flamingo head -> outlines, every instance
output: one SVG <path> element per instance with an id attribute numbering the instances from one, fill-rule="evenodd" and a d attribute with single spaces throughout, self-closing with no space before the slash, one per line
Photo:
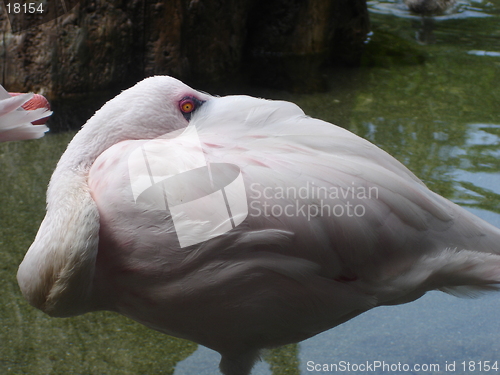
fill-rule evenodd
<path id="1" fill-rule="evenodd" d="M 73 139 L 59 163 L 60 170 L 77 169 L 87 173 L 96 158 L 107 149 L 122 141 L 157 138 L 173 131 L 187 127 L 192 116 L 200 110 L 203 104 L 214 97 L 195 90 L 176 79 L 168 76 L 155 76 L 143 80 L 132 87 L 124 91 L 106 103 L 92 116 Z"/>
<path id="2" fill-rule="evenodd" d="M 152 139 L 173 131 L 187 126 L 193 114 L 197 112 L 202 105 L 213 97 L 207 94 L 194 90 L 177 79 L 167 76 L 154 76 L 141 81 L 106 103 L 87 123 L 83 128 L 101 128 L 105 127 L 104 132 L 113 137 L 115 141 L 139 139 Z"/>

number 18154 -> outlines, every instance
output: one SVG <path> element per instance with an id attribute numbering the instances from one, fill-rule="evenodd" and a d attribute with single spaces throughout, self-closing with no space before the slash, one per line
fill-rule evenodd
<path id="1" fill-rule="evenodd" d="M 7 11 L 10 14 L 18 14 L 22 13 L 26 14 L 31 13 L 31 14 L 36 13 L 43 13 L 43 3 L 22 3 L 24 4 L 18 3 L 6 3 Z"/>

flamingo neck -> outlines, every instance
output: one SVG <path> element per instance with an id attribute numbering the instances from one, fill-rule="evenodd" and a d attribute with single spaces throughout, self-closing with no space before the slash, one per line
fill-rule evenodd
<path id="1" fill-rule="evenodd" d="M 69 316 L 81 314 L 92 310 L 93 282 L 99 239 L 99 215 L 97 207 L 91 196 L 88 184 L 88 172 L 96 158 L 108 147 L 117 141 L 111 137 L 103 136 L 105 132 L 84 127 L 74 138 L 61 158 L 52 176 L 47 193 L 47 212 L 34 241 L 19 268 L 18 281 L 24 296 L 34 306 L 52 316 Z"/>

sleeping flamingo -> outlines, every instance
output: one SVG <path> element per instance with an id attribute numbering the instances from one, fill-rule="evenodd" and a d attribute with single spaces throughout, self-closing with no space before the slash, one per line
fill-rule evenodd
<path id="1" fill-rule="evenodd" d="M 8 93 L 0 84 L 0 142 L 41 138 L 48 129 L 45 124 L 51 114 L 49 102 L 41 95 L 35 94 L 30 94 Z"/>
<path id="2" fill-rule="evenodd" d="M 36 237 L 19 268 L 17 278 L 23 294 L 29 303 L 54 317 L 67 317 L 98 310 L 116 311 L 160 332 L 200 343 L 221 353 L 220 370 L 225 375 L 248 375 L 261 349 L 301 341 L 338 325 L 374 307 L 411 302 L 433 289 L 464 296 L 495 288 L 500 281 L 500 230 L 429 190 L 412 172 L 380 148 L 344 129 L 307 116 L 293 103 L 242 96 L 216 97 L 194 90 L 172 77 L 158 76 L 145 79 L 108 102 L 86 123 L 70 144 L 58 163 L 47 192 L 47 212 Z"/>

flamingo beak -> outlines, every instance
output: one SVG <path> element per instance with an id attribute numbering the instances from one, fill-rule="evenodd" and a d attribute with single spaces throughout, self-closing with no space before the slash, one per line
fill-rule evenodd
<path id="1" fill-rule="evenodd" d="M 48 110 L 52 109 L 51 108 L 50 104 L 47 99 L 43 96 L 38 94 L 34 94 L 33 98 L 31 99 L 23 105 L 22 104 L 22 108 L 29 111 L 30 110 L 34 110 L 40 108 L 45 108 Z M 32 122 L 33 125 L 41 125 L 45 124 L 50 116 L 51 115 L 48 116 Z M 21 95 L 21 93 L 8 93 L 12 96 L 16 96 Z"/>

